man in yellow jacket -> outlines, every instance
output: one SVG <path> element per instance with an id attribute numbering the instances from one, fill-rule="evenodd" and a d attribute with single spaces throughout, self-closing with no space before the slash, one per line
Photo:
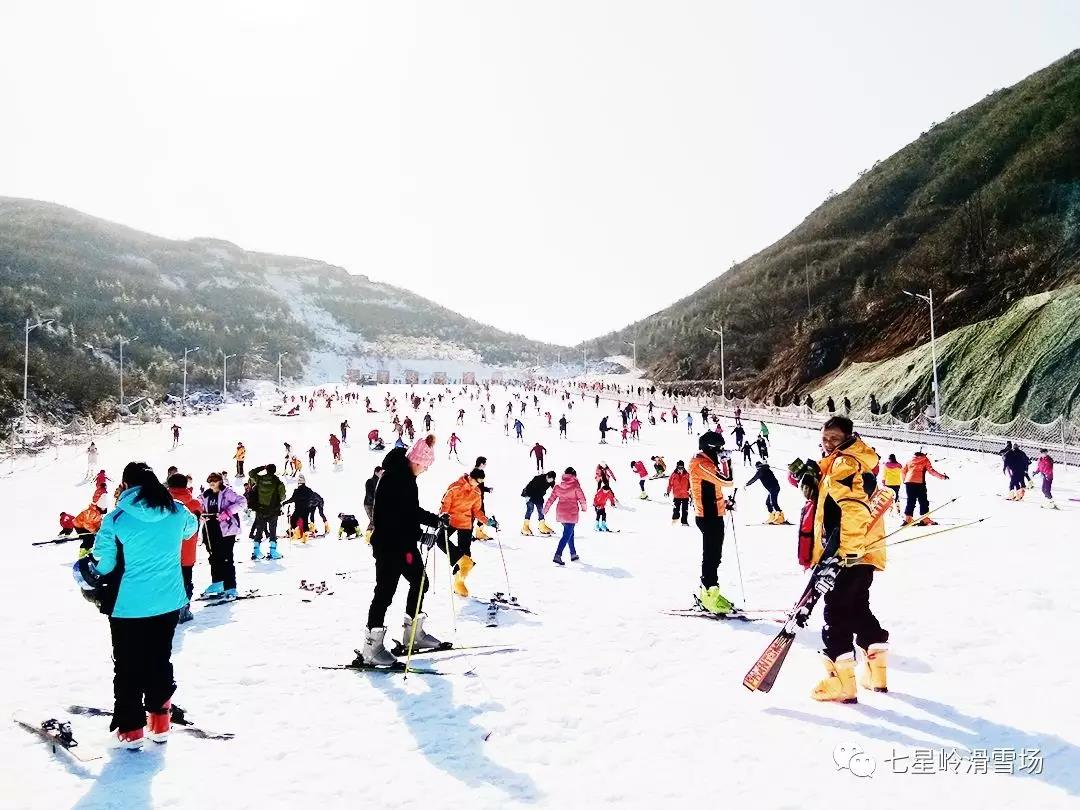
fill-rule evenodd
<path id="1" fill-rule="evenodd" d="M 813 565 L 825 557 L 834 557 L 837 565 L 833 588 L 824 595 L 823 660 L 827 675 L 813 690 L 812 696 L 815 700 L 857 703 L 854 646 L 859 646 L 865 664 L 861 682 L 864 688 L 886 692 L 886 662 L 889 636 L 870 609 L 869 592 L 875 570 L 884 571 L 886 560 L 882 511 L 888 511 L 892 498 L 875 498 L 872 508 L 871 495 L 878 489 L 873 471 L 879 460 L 877 454 L 854 432 L 851 420 L 840 415 L 829 419 L 822 428 L 822 447 L 826 455 L 819 463 L 821 473 L 815 514 Z M 877 508 L 884 501 L 884 510 Z"/>
<path id="2" fill-rule="evenodd" d="M 448 556 L 454 572 L 453 587 L 455 593 L 462 597 L 470 595 L 464 580 L 474 566 L 471 556 L 472 529 L 474 522 L 486 523 L 487 519 L 483 510 L 481 488 L 486 473 L 478 468 L 455 480 L 447 489 L 442 499 L 441 512 L 449 517 L 449 530 L 457 532 L 457 545 L 452 544 L 447 533 L 440 532 L 437 544 Z"/>

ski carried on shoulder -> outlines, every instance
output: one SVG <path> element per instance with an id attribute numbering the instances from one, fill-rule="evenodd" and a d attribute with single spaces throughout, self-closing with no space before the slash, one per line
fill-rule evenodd
<path id="1" fill-rule="evenodd" d="M 204 729 L 187 719 L 185 710 L 177 705 L 171 705 L 170 718 L 173 730 L 183 732 L 200 739 L 217 740 L 230 740 L 234 738 L 235 734 L 224 732 L 214 732 Z M 71 705 L 66 708 L 71 714 L 94 717 L 111 717 L 112 711 L 96 707 L 77 705 Z"/>
<path id="2" fill-rule="evenodd" d="M 78 741 L 74 738 L 70 722 L 53 718 L 42 720 L 34 718 L 24 711 L 18 711 L 12 715 L 12 719 L 16 724 L 33 733 L 51 745 L 53 752 L 58 748 L 62 749 L 79 762 L 86 763 L 102 758 L 103 752 L 82 747 Z"/>

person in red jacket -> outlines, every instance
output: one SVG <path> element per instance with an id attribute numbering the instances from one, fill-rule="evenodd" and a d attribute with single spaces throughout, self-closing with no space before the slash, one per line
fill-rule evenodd
<path id="1" fill-rule="evenodd" d="M 679 522 L 684 526 L 688 526 L 688 515 L 690 491 L 690 477 L 683 461 L 679 460 L 670 476 L 665 495 L 671 495 L 673 499 L 672 526 Z"/>
<path id="2" fill-rule="evenodd" d="M 611 531 L 607 524 L 607 514 L 606 510 L 608 505 L 614 506 L 617 503 L 614 495 L 608 484 L 602 484 L 594 496 L 593 503 L 596 514 L 596 530 L 600 532 L 607 532 Z"/>
<path id="3" fill-rule="evenodd" d="M 648 496 L 645 490 L 645 482 L 648 476 L 647 468 L 641 460 L 631 461 L 630 466 L 633 471 L 639 475 L 640 499 L 647 499 Z"/>
<path id="4" fill-rule="evenodd" d="M 547 449 L 538 442 L 536 442 L 530 451 L 530 455 L 535 457 L 537 471 L 543 471 L 544 467 L 544 460 Z"/>
<path id="5" fill-rule="evenodd" d="M 332 460 L 335 465 L 341 463 L 341 441 L 336 434 L 331 433 L 328 440 L 332 451 Z"/>
<path id="6" fill-rule="evenodd" d="M 923 526 L 936 525 L 935 521 L 925 515 L 930 511 L 926 483 L 926 477 L 927 473 L 943 480 L 948 480 L 949 476 L 941 473 L 934 469 L 931 460 L 921 451 L 916 451 L 911 461 L 905 464 L 902 471 L 907 499 L 905 510 L 904 526 L 914 524 L 914 513 L 917 502 L 922 518 L 918 523 Z"/>
<path id="7" fill-rule="evenodd" d="M 190 609 L 190 602 L 193 592 L 193 581 L 192 576 L 193 568 L 196 562 L 197 550 L 198 530 L 189 537 L 184 539 L 181 546 L 181 567 L 188 603 L 181 609 L 178 623 L 184 623 L 193 619 Z M 166 485 L 171 496 L 185 507 L 197 518 L 202 514 L 202 508 L 200 502 L 194 497 L 189 485 L 187 476 L 181 473 L 174 473 L 167 478 Z"/>

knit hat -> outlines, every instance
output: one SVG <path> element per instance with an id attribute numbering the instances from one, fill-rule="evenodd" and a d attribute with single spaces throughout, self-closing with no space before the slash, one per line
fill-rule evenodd
<path id="1" fill-rule="evenodd" d="M 428 436 L 418 439 L 411 449 L 407 452 L 407 457 L 409 461 L 417 464 L 425 469 L 431 466 L 434 461 L 434 451 L 433 446 L 435 442 L 435 438 L 433 434 L 428 434 Z"/>

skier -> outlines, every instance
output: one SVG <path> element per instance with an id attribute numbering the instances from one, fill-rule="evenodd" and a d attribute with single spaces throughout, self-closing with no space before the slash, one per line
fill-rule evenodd
<path id="1" fill-rule="evenodd" d="M 291 472 L 291 476 L 295 477 L 299 475 L 303 466 L 302 462 L 297 455 L 293 455 L 290 462 Z"/>
<path id="2" fill-rule="evenodd" d="M 862 652 L 864 667 L 860 680 L 862 687 L 882 692 L 887 691 L 886 667 L 889 636 L 870 609 L 869 593 L 875 570 L 884 571 L 886 560 L 884 523 L 873 518 L 867 486 L 879 461 L 877 454 L 854 432 L 851 420 L 842 416 L 833 416 L 823 425 L 821 444 L 826 456 L 818 462 L 820 479 L 817 485 L 812 566 L 831 559 L 827 576 L 819 577 L 819 582 L 833 585 L 824 595 L 823 660 L 827 675 L 813 689 L 814 700 L 847 703 L 857 703 L 854 642 Z"/>
<path id="3" fill-rule="evenodd" d="M 198 526 L 195 531 L 188 537 L 183 540 L 181 547 L 181 568 L 187 602 L 181 609 L 177 623 L 186 623 L 194 618 L 190 610 L 190 603 L 193 592 L 192 572 L 196 561 L 196 548 L 198 537 Z M 179 473 L 175 473 L 167 477 L 165 485 L 173 499 L 181 504 L 198 519 L 203 511 L 200 502 L 193 497 L 187 476 Z"/>
<path id="4" fill-rule="evenodd" d="M 315 472 L 315 459 L 317 452 L 315 446 L 310 446 L 307 454 L 309 461 L 308 463 L 311 471 Z"/>
<path id="5" fill-rule="evenodd" d="M 686 415 L 686 419 L 687 433 L 692 435 L 693 431 L 693 416 L 689 411 Z"/>
<path id="6" fill-rule="evenodd" d="M 662 456 L 657 455 L 649 457 L 653 464 L 655 474 L 654 478 L 660 478 L 665 477 L 667 468 L 665 460 Z"/>
<path id="7" fill-rule="evenodd" d="M 606 436 L 606 432 L 615 430 L 616 429 L 608 426 L 608 417 L 604 415 L 599 424 L 599 429 L 601 437 L 600 442 L 602 444 L 607 444 Z"/>
<path id="8" fill-rule="evenodd" d="M 641 422 L 636 416 L 630 421 L 630 434 L 632 439 L 640 440 L 640 434 Z"/>
<path id="9" fill-rule="evenodd" d="M 229 486 L 224 476 L 211 472 L 206 479 L 208 487 L 201 493 L 200 502 L 203 514 L 202 532 L 204 541 L 209 550 L 211 585 L 204 590 L 202 597 L 221 595 L 227 602 L 238 598 L 234 554 L 236 536 L 240 530 L 240 513 L 245 505 L 242 497 Z"/>
<path id="10" fill-rule="evenodd" d="M 596 466 L 594 475 L 598 489 L 603 485 L 610 485 L 610 481 L 618 480 L 609 466 L 602 462 Z"/>
<path id="11" fill-rule="evenodd" d="M 255 520 L 252 528 L 253 548 L 251 560 L 261 559 L 261 540 L 266 537 L 269 541 L 268 559 L 276 560 L 282 558 L 277 549 L 277 521 L 281 511 L 281 506 L 286 494 L 285 485 L 276 474 L 276 465 L 270 464 L 251 469 L 248 479 L 251 488 L 249 494 L 248 505 L 255 513 Z"/>
<path id="12" fill-rule="evenodd" d="M 522 442 L 523 440 L 523 432 L 524 426 L 520 419 L 515 418 L 513 425 L 517 441 Z"/>
<path id="13" fill-rule="evenodd" d="M 465 410 L 460 408 L 457 415 L 457 425 L 464 425 Z"/>
<path id="14" fill-rule="evenodd" d="M 378 429 L 373 429 L 366 435 L 369 442 L 369 450 L 375 450 L 377 444 L 381 443 L 381 440 Z"/>
<path id="15" fill-rule="evenodd" d="M 761 461 L 767 463 L 769 452 L 768 443 L 766 439 L 763 435 L 759 435 L 755 442 L 756 447 Z"/>
<path id="16" fill-rule="evenodd" d="M 742 427 L 741 414 L 742 416 L 741 406 L 736 405 L 734 409 L 734 418 L 736 427 Z"/>
<path id="17" fill-rule="evenodd" d="M 179 442 L 181 427 L 175 423 L 171 426 L 173 445 L 172 443 L 172 447 L 175 448 L 178 446 Z"/>
<path id="18" fill-rule="evenodd" d="M 545 520 L 544 499 L 547 494 L 547 490 L 555 485 L 556 475 L 554 471 L 534 476 L 523 489 L 521 495 L 527 499 L 524 523 L 521 531 L 522 535 L 529 536 L 533 534 L 530 523 L 533 510 L 537 511 L 538 521 L 538 530 L 541 535 L 548 536 L 554 533 Z"/>
<path id="19" fill-rule="evenodd" d="M 742 452 L 744 460 L 744 467 L 750 465 L 753 450 L 755 443 L 747 441 L 742 446 Z"/>
<path id="20" fill-rule="evenodd" d="M 894 492 L 894 499 L 896 512 L 900 514 L 900 489 L 903 479 L 903 467 L 897 460 L 895 454 L 890 454 L 887 461 L 883 466 L 884 470 L 883 483 Z"/>
<path id="21" fill-rule="evenodd" d="M 238 442 L 236 450 L 233 457 L 236 462 L 236 476 L 242 478 L 244 474 L 244 462 L 246 458 L 246 449 L 242 442 Z"/>
<path id="22" fill-rule="evenodd" d="M 536 465 L 536 469 L 541 472 L 544 468 L 544 458 L 547 451 L 545 447 L 538 442 L 536 442 L 530 451 L 530 455 L 535 457 Z"/>
<path id="23" fill-rule="evenodd" d="M 568 420 L 566 419 L 565 415 L 561 415 L 558 421 L 559 429 L 559 438 L 568 438 L 567 429 Z"/>
<path id="24" fill-rule="evenodd" d="M 340 432 L 341 442 L 347 444 L 347 431 L 350 426 L 347 419 L 340 423 L 339 428 Z"/>
<path id="25" fill-rule="evenodd" d="M 1054 460 L 1049 454 L 1047 449 L 1042 449 L 1035 474 L 1042 477 L 1041 489 L 1045 500 L 1045 507 L 1052 509 L 1059 509 L 1053 498 L 1052 490 L 1054 473 Z"/>
<path id="26" fill-rule="evenodd" d="M 335 464 L 341 464 L 341 445 L 342 441 L 335 434 L 331 433 L 328 440 L 331 447 L 332 455 L 332 462 Z"/>
<path id="27" fill-rule="evenodd" d="M 106 510 L 93 501 L 83 511 L 76 515 L 72 523 L 75 530 L 80 539 L 80 550 L 78 555 L 80 559 L 89 554 L 94 542 L 97 532 L 100 527 Z"/>
<path id="28" fill-rule="evenodd" d="M 745 434 L 745 430 L 741 423 L 737 422 L 733 432 L 736 442 L 737 448 L 741 450 L 743 447 L 744 438 Z"/>
<path id="29" fill-rule="evenodd" d="M 86 452 L 87 458 L 87 465 L 85 477 L 87 480 L 91 477 L 93 469 L 97 467 L 99 454 L 96 444 L 92 441 L 88 447 Z"/>
<path id="30" fill-rule="evenodd" d="M 756 464 L 756 471 L 754 476 L 746 482 L 745 487 L 749 487 L 756 482 L 760 481 L 767 490 L 766 506 L 769 516 L 766 521 L 766 525 L 784 525 L 788 523 L 779 505 L 778 498 L 780 490 L 780 484 L 768 464 L 759 460 Z"/>
<path id="31" fill-rule="evenodd" d="M 1030 459 L 1024 451 L 1020 448 L 1019 443 L 1015 445 L 1003 455 L 1003 469 L 1010 477 L 1008 500 L 1022 500 L 1026 494 L 1026 482 L 1030 465 Z"/>
<path id="32" fill-rule="evenodd" d="M 552 561 L 561 566 L 565 565 L 562 556 L 563 549 L 569 547 L 572 561 L 578 561 L 579 557 L 574 544 L 574 536 L 579 514 L 585 512 L 588 504 L 577 478 L 574 467 L 567 467 L 560 482 L 555 485 L 545 504 L 545 511 L 550 511 L 551 507 L 557 503 L 556 518 L 562 525 L 562 535 Z"/>
<path id="33" fill-rule="evenodd" d="M 608 484 L 604 483 L 596 492 L 593 499 L 593 505 L 595 509 L 596 517 L 596 531 L 601 532 L 610 532 L 607 522 L 607 513 L 606 509 L 609 504 L 613 507 L 616 505 L 616 499 Z"/>
<path id="34" fill-rule="evenodd" d="M 291 466 L 291 462 L 293 455 L 291 449 L 291 444 L 287 442 L 283 442 L 285 453 L 284 466 L 286 470 Z"/>
<path id="35" fill-rule="evenodd" d="M 649 498 L 645 490 L 645 482 L 648 475 L 647 469 L 643 462 L 639 460 L 635 461 L 631 461 L 630 464 L 631 469 L 639 475 L 640 500 L 641 498 L 643 500 Z"/>
<path id="36" fill-rule="evenodd" d="M 375 466 L 372 477 L 365 482 L 365 495 L 363 504 L 367 518 L 367 526 L 365 532 L 365 540 L 370 543 L 371 534 L 373 529 L 373 508 L 375 500 L 376 489 L 383 473 L 383 466 Z"/>
<path id="37" fill-rule="evenodd" d="M 351 538 L 360 536 L 359 523 L 355 515 L 342 513 L 338 513 L 339 524 L 338 539 Z"/>
<path id="38" fill-rule="evenodd" d="M 917 502 L 922 519 L 918 524 L 923 526 L 936 525 L 935 521 L 925 515 L 930 511 L 926 481 L 926 474 L 928 473 L 942 480 L 948 480 L 949 476 L 941 473 L 934 469 L 930 460 L 922 451 L 916 451 L 913 458 L 903 466 L 902 472 L 906 495 L 904 525 L 910 525 L 914 523 L 914 513 Z"/>
<path id="39" fill-rule="evenodd" d="M 684 526 L 688 526 L 688 512 L 690 492 L 690 478 L 683 461 L 679 460 L 670 476 L 665 493 L 673 498 L 672 525 L 679 523 Z"/>
<path id="40" fill-rule="evenodd" d="M 453 573 L 452 588 L 455 594 L 464 597 L 470 595 L 465 580 L 475 564 L 470 554 L 474 522 L 486 523 L 487 518 L 483 511 L 481 493 L 479 488 L 485 477 L 484 470 L 474 469 L 471 473 L 461 476 L 448 487 L 442 499 L 440 519 L 444 524 L 437 536 L 436 542 L 439 548 L 447 554 Z M 451 543 L 450 532 L 457 532 L 457 545 Z"/>
<path id="41" fill-rule="evenodd" d="M 691 461 L 689 470 L 691 485 L 691 493 L 695 508 L 695 521 L 702 535 L 701 587 L 699 597 L 702 606 L 710 612 L 723 614 L 731 611 L 734 605 L 721 594 L 718 583 L 718 571 L 722 558 L 722 549 L 724 537 L 724 516 L 728 505 L 723 489 L 733 486 L 729 460 L 719 458 L 720 445 L 719 436 L 711 431 L 707 431 L 698 438 L 699 452 Z"/>
<path id="42" fill-rule="evenodd" d="M 403 448 L 394 448 L 386 456 L 382 465 L 384 470 L 375 494 L 374 514 L 375 522 L 371 543 L 375 564 L 375 584 L 367 621 L 367 630 L 363 647 L 355 663 L 378 667 L 390 667 L 397 663 L 397 659 L 385 648 L 385 614 L 393 599 L 400 578 L 404 577 L 410 586 L 406 604 L 403 642 L 408 643 L 412 639 L 416 649 L 434 649 L 442 643 L 424 629 L 423 595 L 428 588 L 423 559 L 417 546 L 422 537 L 421 524 L 434 528 L 443 525 L 438 516 L 420 507 L 416 478 L 431 466 L 434 460 L 435 435 L 429 434 L 417 441 L 407 453 Z"/>
<path id="43" fill-rule="evenodd" d="M 92 499 L 92 503 L 97 503 L 100 499 L 107 491 L 107 483 L 111 481 L 107 476 L 105 470 L 103 469 L 99 471 L 95 477 L 95 490 Z"/>
<path id="44" fill-rule="evenodd" d="M 148 728 L 151 741 L 165 742 L 171 726 L 171 698 L 176 688 L 171 660 L 172 642 L 180 611 L 187 601 L 181 569 L 181 542 L 198 529 L 198 521 L 188 510 L 180 507 L 146 464 L 131 462 L 124 468 L 121 486 L 123 490 L 116 509 L 103 520 L 91 554 L 75 563 L 83 589 L 91 590 L 118 567 L 121 552 L 119 537 L 123 538 L 123 578 L 118 587 L 111 588 L 115 600 L 100 607 L 109 615 L 114 667 L 114 708 L 110 726 L 120 746 L 133 749 L 142 747 Z"/>
<path id="45" fill-rule="evenodd" d="M 456 432 L 452 432 L 448 442 L 450 449 L 448 455 L 448 459 L 452 456 L 460 459 L 457 449 L 458 445 L 461 441 Z"/>

